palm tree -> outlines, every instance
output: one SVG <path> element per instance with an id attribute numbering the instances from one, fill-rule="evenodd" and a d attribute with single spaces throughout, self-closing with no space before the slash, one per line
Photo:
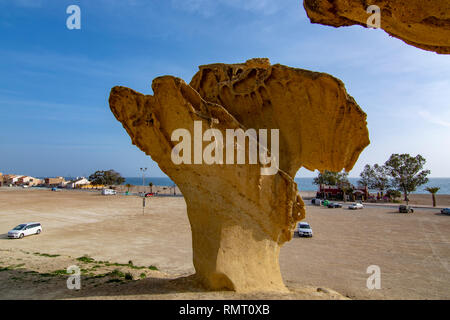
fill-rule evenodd
<path id="1" fill-rule="evenodd" d="M 431 193 L 432 195 L 433 207 L 436 207 L 436 201 L 435 194 L 441 189 L 438 187 L 427 187 L 426 190 L 427 191 Z"/>
<path id="2" fill-rule="evenodd" d="M 154 193 L 152 191 L 153 184 L 151 181 L 149 184 L 150 189 L 150 193 Z"/>

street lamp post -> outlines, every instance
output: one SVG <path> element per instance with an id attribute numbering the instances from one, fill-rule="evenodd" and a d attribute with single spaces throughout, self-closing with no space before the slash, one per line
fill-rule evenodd
<path id="1" fill-rule="evenodd" d="M 140 168 L 140 170 L 142 173 L 142 185 L 144 188 L 145 184 L 145 171 L 147 170 L 146 166 L 145 168 Z M 142 192 L 145 192 L 145 188 L 144 191 Z"/>

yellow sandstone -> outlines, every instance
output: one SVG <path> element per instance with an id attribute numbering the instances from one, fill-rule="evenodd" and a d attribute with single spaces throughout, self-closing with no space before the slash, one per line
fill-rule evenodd
<path id="1" fill-rule="evenodd" d="M 278 65 L 271 65 L 268 59 L 252 59 L 243 64 L 217 64 L 202 66 L 189 85 L 179 78 L 168 76 L 156 78 L 152 85 L 154 95 L 144 95 L 123 87 L 113 87 L 109 99 L 111 110 L 126 130 L 135 145 L 156 161 L 161 169 L 177 184 L 184 196 L 192 231 L 193 259 L 197 279 L 208 288 L 214 290 L 226 289 L 241 292 L 264 291 L 287 291 L 281 276 L 278 258 L 281 246 L 291 239 L 296 223 L 305 217 L 305 207 L 293 179 L 299 168 L 339 171 L 343 169 L 351 170 L 361 152 L 369 143 L 366 115 L 346 91 L 343 83 L 330 75 Z M 279 171 L 273 175 L 261 175 L 262 164 L 173 164 L 170 153 L 176 144 L 171 138 L 174 131 L 181 128 L 187 129 L 194 137 L 194 121 L 201 121 L 202 127 L 218 129 L 225 138 L 226 129 L 279 129 Z"/>
<path id="2" fill-rule="evenodd" d="M 372 9 L 367 12 L 369 6 L 374 5 L 378 6 L 380 10 L 380 27 L 390 35 L 400 39 L 410 45 L 426 50 L 442 54 L 450 54 L 450 0 L 378 0 L 374 1 L 352 0 L 304 0 L 304 7 L 311 22 L 336 27 L 356 25 L 367 27 L 367 20 L 373 13 Z"/>

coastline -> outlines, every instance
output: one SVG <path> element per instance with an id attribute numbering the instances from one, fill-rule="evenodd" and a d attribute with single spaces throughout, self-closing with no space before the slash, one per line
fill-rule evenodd
<path id="1" fill-rule="evenodd" d="M 139 194 L 140 193 L 156 193 L 160 196 L 173 196 L 182 197 L 182 194 L 180 190 L 177 186 L 173 186 L 155 185 L 150 188 L 149 186 L 139 186 L 133 185 L 129 188 L 124 185 L 113 185 L 115 190 L 120 193 L 125 193 L 129 191 L 130 196 Z M 410 194 L 409 197 L 410 198 L 409 205 L 432 208 L 432 196 L 429 194 Z M 436 209 L 440 209 L 450 207 L 450 194 L 436 194 Z M 310 204 L 310 200 L 316 196 L 316 191 L 298 191 L 306 204 Z M 407 204 L 402 198 L 401 201 L 397 203 L 387 202 L 380 202 L 376 203 L 364 202 L 368 204 L 375 205 L 392 206 L 396 207 L 401 204 Z M 100 193 L 100 189 L 63 189 L 61 190 L 88 192 L 96 192 Z M 23 189 L 20 187 L 7 187 L 5 186 L 0 188 L 5 191 L 9 189 L 12 190 Z M 352 202 L 346 201 L 349 205 Z"/>
<path id="2" fill-rule="evenodd" d="M 419 187 L 413 194 L 430 194 L 424 189 L 427 187 L 441 187 L 437 194 L 438 195 L 450 195 L 450 178 L 440 177 L 432 177 L 434 178 L 429 178 L 429 182 L 426 184 Z M 313 178 L 304 178 L 306 177 L 298 178 L 297 177 L 294 179 L 298 186 L 298 190 L 301 192 L 315 192 L 318 186 L 313 184 Z M 170 178 L 166 177 L 145 177 L 144 185 L 148 187 L 148 183 L 152 182 L 153 184 L 167 187 L 175 184 Z M 142 186 L 142 177 L 124 177 L 126 181 L 125 181 L 124 185 L 128 183 L 132 185 L 138 186 Z M 359 178 L 355 177 L 349 177 L 350 184 L 357 185 Z M 370 190 L 369 189 L 370 193 L 376 194 L 378 190 Z"/>

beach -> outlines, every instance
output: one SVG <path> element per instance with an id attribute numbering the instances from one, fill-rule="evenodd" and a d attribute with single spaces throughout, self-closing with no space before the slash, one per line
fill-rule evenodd
<path id="1" fill-rule="evenodd" d="M 450 299 L 450 216 L 441 215 L 438 209 L 418 209 L 412 214 L 399 214 L 395 207 L 367 207 L 362 210 L 331 209 L 307 205 L 306 221 L 310 223 L 314 231 L 313 238 L 294 238 L 282 247 L 280 258 L 281 273 L 292 294 L 235 294 L 231 292 L 209 292 L 196 286 L 189 277 L 193 273 L 190 225 L 186 213 L 186 204 L 182 197 L 149 197 L 144 213 L 141 198 L 134 196 L 102 196 L 99 191 L 58 191 L 11 188 L 0 188 L 0 299 L 7 299 L 195 299 L 391 299 Z M 6 233 L 21 222 L 42 222 L 43 234 L 18 240 L 7 239 Z M 66 289 L 67 276 L 58 272 L 75 263 L 82 269 L 82 289 L 77 291 Z M 380 266 L 381 273 L 381 290 L 370 290 L 366 288 L 367 268 L 372 265 Z M 110 281 L 109 276 L 99 277 L 117 269 L 132 274 L 133 280 Z M 417 196 L 412 194 L 411 201 L 426 206 L 431 204 L 431 195 Z M 449 206 L 450 195 L 438 197 L 438 205 Z M 76 259 L 84 256 L 91 258 L 88 262 Z"/>

